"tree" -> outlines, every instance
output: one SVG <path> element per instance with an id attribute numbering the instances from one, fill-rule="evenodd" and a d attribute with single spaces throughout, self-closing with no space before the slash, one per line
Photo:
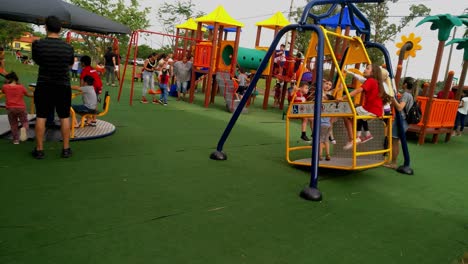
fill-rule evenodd
<path id="1" fill-rule="evenodd" d="M 71 0 L 72 3 L 94 13 L 108 18 L 128 26 L 132 30 L 145 28 L 149 26 L 149 21 L 147 17 L 151 9 L 148 7 L 141 9 L 138 0 Z M 107 46 L 111 46 L 112 43 L 105 39 L 81 35 L 86 45 L 89 53 L 92 58 L 96 60 L 101 58 Z M 129 38 L 129 35 L 116 34 L 115 36 L 119 41 L 119 46 L 120 54 L 123 58 L 127 50 Z"/>
<path id="2" fill-rule="evenodd" d="M 26 32 L 32 32 L 32 28 L 30 24 L 18 22 L 9 21 L 1 19 L 0 20 L 0 46 L 3 47 L 9 47 L 13 41 L 15 39 L 19 38 Z"/>
<path id="3" fill-rule="evenodd" d="M 190 18 L 194 18 L 199 17 L 205 15 L 205 13 L 201 11 L 197 11 L 193 2 L 192 4 L 192 0 L 186 0 L 184 1 L 178 0 L 175 2 L 163 2 L 157 12 L 157 18 L 163 29 L 164 33 L 170 34 L 174 34 L 176 25 L 180 24 L 184 22 Z"/>
<path id="4" fill-rule="evenodd" d="M 390 23 L 388 19 L 389 15 L 389 4 L 398 2 L 398 0 L 387 0 L 379 4 L 357 4 L 357 7 L 365 14 L 371 25 L 371 34 L 370 38 L 372 42 L 380 43 L 384 44 L 386 41 L 394 39 L 397 34 L 413 20 L 417 17 L 428 15 L 431 10 L 422 4 L 412 5 L 408 16 L 402 17 L 399 23 Z M 296 43 L 296 48 L 303 52 L 307 49 L 310 33 L 306 34 L 299 34 Z M 381 64 L 383 62 L 383 57 L 379 50 L 371 49 L 368 51 L 371 61 Z M 323 13 L 329 9 L 330 5 L 324 5 L 315 7 L 314 8 L 314 13 L 319 14 Z M 301 7 L 296 10 L 291 16 L 297 20 L 299 20 L 303 12 L 303 8 Z M 311 23 L 314 21 L 308 21 Z"/>
<path id="5" fill-rule="evenodd" d="M 401 18 L 399 23 L 392 23 L 388 21 L 389 13 L 389 4 L 398 2 L 398 0 L 387 0 L 379 4 L 357 4 L 358 8 L 365 14 L 369 21 L 371 26 L 371 34 L 370 38 L 372 42 L 384 44 L 386 42 L 395 38 L 397 34 L 413 20 L 418 17 L 425 16 L 430 13 L 431 9 L 422 4 L 415 5 L 411 5 L 408 15 Z M 380 52 L 373 49 L 369 51 L 369 55 L 372 61 L 382 65 L 383 62 L 383 58 Z"/>
<path id="6" fill-rule="evenodd" d="M 186 0 L 184 1 L 178 0 L 175 2 L 163 2 L 157 12 L 157 17 L 159 22 L 163 29 L 163 32 L 167 34 L 174 35 L 176 26 L 184 22 L 190 18 L 194 18 L 202 16 L 206 14 L 202 11 L 196 10 L 195 5 L 191 0 Z M 175 39 L 170 37 L 172 43 L 174 43 Z M 162 49 L 166 49 L 169 47 L 162 47 Z"/>
<path id="7" fill-rule="evenodd" d="M 309 31 L 307 32 L 299 32 L 296 36 L 295 45 L 295 49 L 296 49 L 304 54 L 305 54 L 309 45 L 309 43 L 311 36 L 311 32 Z M 293 23 L 299 21 L 304 11 L 304 7 L 297 7 L 296 10 L 291 13 L 291 18 L 294 20 L 289 22 Z M 313 12 L 317 14 L 320 14 L 325 12 L 329 9 L 331 5 L 321 5 L 323 6 L 318 6 L 314 7 Z M 313 23 L 312 19 L 308 18 L 308 23 Z M 305 3 L 310 2 L 306 0 Z"/>

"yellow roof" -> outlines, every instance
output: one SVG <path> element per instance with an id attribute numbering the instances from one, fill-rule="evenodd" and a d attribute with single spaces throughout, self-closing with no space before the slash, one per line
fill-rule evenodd
<path id="1" fill-rule="evenodd" d="M 218 23 L 224 26 L 229 26 L 242 27 L 245 25 L 242 23 L 237 21 L 230 16 L 224 8 L 224 7 L 220 5 L 215 10 L 208 14 L 195 20 L 197 22 L 201 22 L 205 24 L 212 25 L 215 23 Z"/>
<path id="2" fill-rule="evenodd" d="M 185 22 L 176 26 L 176 28 L 190 30 L 196 31 L 197 29 L 197 24 L 193 18 L 190 18 Z M 202 27 L 202 30 L 203 32 L 207 30 L 206 29 Z"/>
<path id="3" fill-rule="evenodd" d="M 290 24 L 290 23 L 284 16 L 281 12 L 277 12 L 271 17 L 267 19 L 256 23 L 257 26 L 260 26 L 272 29 L 274 29 L 277 27 L 283 28 L 284 27 Z"/>

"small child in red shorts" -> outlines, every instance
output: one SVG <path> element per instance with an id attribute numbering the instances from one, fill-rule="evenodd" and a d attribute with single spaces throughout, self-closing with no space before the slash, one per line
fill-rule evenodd
<path id="1" fill-rule="evenodd" d="M 23 98 L 24 96 L 33 97 L 32 93 L 28 93 L 26 89 L 23 85 L 19 84 L 19 80 L 15 72 L 11 72 L 5 76 L 6 80 L 6 84 L 3 84 L 2 91 L 5 95 L 6 99 L 6 107 L 12 135 L 13 139 L 13 144 L 19 144 L 19 140 L 23 141 L 27 140 L 27 130 L 29 126 L 27 117 L 26 106 Z M 18 132 L 19 124 L 19 120 L 22 125 L 21 129 Z"/>

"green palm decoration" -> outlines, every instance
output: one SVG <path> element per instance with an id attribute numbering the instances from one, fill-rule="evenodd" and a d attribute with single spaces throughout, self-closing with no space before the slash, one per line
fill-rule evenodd
<path id="1" fill-rule="evenodd" d="M 462 38 L 464 39 L 457 38 L 459 39 L 452 39 L 451 41 L 447 42 L 446 46 L 448 45 L 457 44 L 456 49 L 460 50 L 464 49 L 463 58 L 464 61 L 468 61 L 468 38 Z"/>
<path id="2" fill-rule="evenodd" d="M 468 38 L 464 38 L 462 39 L 454 39 L 448 42 L 447 45 L 457 44 L 456 49 L 460 50 L 464 49 L 463 61 L 464 59 L 462 70 L 459 81 L 459 87 L 464 87 L 464 85 L 468 68 Z M 457 89 L 456 99 L 460 99 L 462 95 L 463 89 Z"/>
<path id="3" fill-rule="evenodd" d="M 461 26 L 463 22 L 462 21 L 459 17 L 453 16 L 449 14 L 440 14 L 442 15 L 429 16 L 420 21 L 416 26 L 418 26 L 427 22 L 431 22 L 432 24 L 430 28 L 432 30 L 438 30 L 438 40 L 440 41 L 444 41 L 448 40 L 451 31 L 454 26 Z"/>
<path id="4" fill-rule="evenodd" d="M 442 56 L 443 56 L 444 47 L 446 40 L 448 40 L 451 31 L 454 26 L 462 26 L 462 20 L 458 17 L 447 14 L 440 14 L 442 15 L 429 16 L 420 21 L 416 26 L 420 25 L 427 22 L 432 22 L 430 29 L 433 30 L 438 30 L 438 38 L 439 42 L 435 59 L 433 71 L 428 93 L 425 95 L 429 97 L 426 107 L 426 110 L 423 119 L 423 127 L 422 127 L 419 139 L 419 144 L 423 144 L 425 137 L 426 133 L 427 123 L 429 119 L 429 115 L 433 100 L 433 96 L 436 85 L 438 78 Z"/>

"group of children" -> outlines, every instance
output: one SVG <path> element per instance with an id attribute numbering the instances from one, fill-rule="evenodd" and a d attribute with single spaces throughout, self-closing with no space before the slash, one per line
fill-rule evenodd
<path id="1" fill-rule="evenodd" d="M 361 93 L 364 94 L 363 104 L 355 108 L 358 116 L 374 116 L 381 117 L 390 113 L 390 105 L 400 103 L 394 100 L 392 85 L 388 83 L 388 73 L 379 66 L 374 64 L 371 64 L 366 67 L 362 80 L 363 84 L 351 92 L 349 96 L 355 96 Z M 364 143 L 373 139 L 366 119 L 358 119 L 356 137 L 354 139 L 352 119 L 346 117 L 344 121 L 348 136 L 348 140 L 343 149 L 347 150 L 351 149 L 354 143 Z M 320 158 L 323 154 L 323 150 L 325 150 L 325 159 L 330 161 L 330 153 L 329 146 L 330 142 L 336 144 L 333 134 L 333 123 L 336 121 L 335 118 L 325 117 L 321 117 L 320 138 Z M 295 97 L 294 102 L 299 103 L 313 100 L 314 89 L 309 89 L 308 83 L 304 83 L 299 86 L 295 92 Z M 328 80 L 323 80 L 323 100 L 333 100 L 332 82 Z M 306 134 L 307 125 L 309 122 L 311 130 L 313 129 L 313 118 L 303 118 L 301 129 L 301 139 L 309 143 L 310 141 Z"/>
<path id="2" fill-rule="evenodd" d="M 320 137 L 320 160 L 322 160 L 323 151 L 325 150 L 324 156 L 327 161 L 331 160 L 330 151 L 330 143 L 336 144 L 333 134 L 332 125 L 336 118 L 326 117 L 321 117 L 320 134 L 319 139 Z M 295 93 L 294 102 L 297 103 L 305 102 L 314 100 L 315 92 L 314 87 L 310 88 L 308 83 L 303 82 Z M 322 100 L 334 100 L 332 88 L 332 82 L 328 80 L 324 79 L 322 85 Z M 301 140 L 302 140 L 308 143 L 312 142 L 306 134 L 307 128 L 308 123 L 312 132 L 313 130 L 313 118 L 303 118 L 301 126 Z"/>
<path id="3" fill-rule="evenodd" d="M 169 85 L 169 81 L 172 74 L 172 58 L 165 54 L 158 55 L 152 52 L 144 62 L 142 73 L 143 81 L 143 85 L 141 103 L 146 104 L 149 102 L 146 97 L 147 93 L 152 96 L 152 103 L 155 104 L 159 103 L 167 107 L 167 97 L 170 89 Z M 154 86 L 154 73 L 158 74 L 157 75 L 160 91 L 160 98 L 158 101 L 155 96 L 157 93 Z"/>
<path id="4" fill-rule="evenodd" d="M 27 115 L 26 105 L 24 100 L 24 96 L 29 97 L 33 97 L 33 94 L 27 91 L 25 87 L 19 82 L 19 78 L 15 72 L 10 72 L 5 77 L 6 81 L 0 91 L 5 95 L 6 101 L 5 105 L 11 130 L 12 136 L 13 144 L 19 144 L 19 142 L 27 140 L 27 131 L 29 127 Z M 80 86 L 72 86 L 71 89 L 79 91 L 82 93 L 82 104 L 72 105 L 73 110 L 79 114 L 95 113 L 97 108 L 98 98 L 102 91 L 102 82 L 98 73 L 91 65 L 91 58 L 88 56 L 83 56 L 80 60 L 83 67 L 80 77 Z M 86 120 L 86 124 L 90 126 L 95 126 L 96 122 L 96 118 L 94 115 L 92 119 Z M 76 119 L 73 120 L 75 128 L 79 125 Z M 21 123 L 21 128 L 19 128 L 19 123 Z"/>

